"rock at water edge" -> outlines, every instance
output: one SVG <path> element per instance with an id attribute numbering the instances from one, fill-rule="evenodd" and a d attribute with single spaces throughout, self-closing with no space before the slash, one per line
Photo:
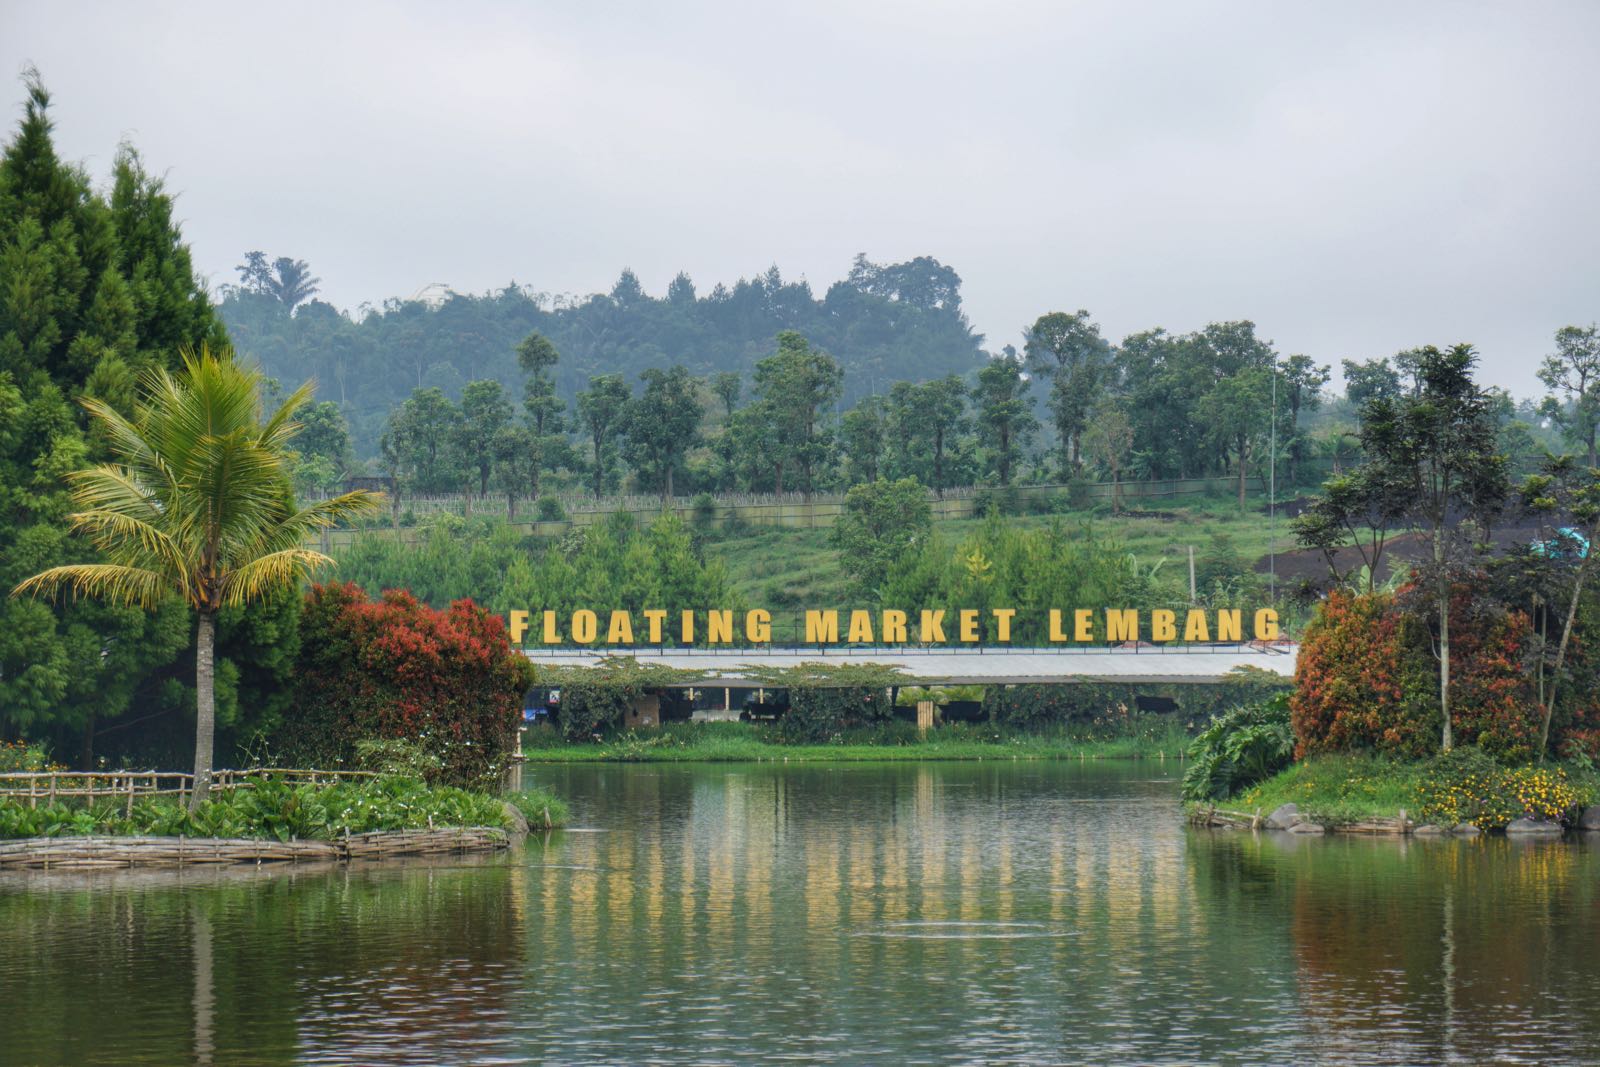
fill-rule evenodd
<path id="1" fill-rule="evenodd" d="M 508 832 L 516 834 L 526 834 L 529 830 L 529 825 L 523 813 L 514 805 L 507 801 L 502 803 Z"/>
<path id="2" fill-rule="evenodd" d="M 1286 830 L 1290 829 L 1300 820 L 1297 805 L 1291 802 L 1280 806 L 1267 816 L 1265 823 L 1266 827 L 1271 829 Z"/>
<path id="3" fill-rule="evenodd" d="M 1553 823 L 1524 817 L 1514 820 L 1506 826 L 1505 831 L 1507 835 L 1541 834 L 1546 835 L 1559 835 L 1564 831 L 1559 823 Z"/>

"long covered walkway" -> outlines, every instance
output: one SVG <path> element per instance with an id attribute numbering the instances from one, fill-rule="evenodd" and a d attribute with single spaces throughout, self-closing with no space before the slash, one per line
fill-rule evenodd
<path id="1" fill-rule="evenodd" d="M 906 647 L 677 649 L 642 648 L 616 649 L 559 648 L 525 650 L 532 663 L 576 667 L 595 666 L 608 657 L 631 657 L 640 662 L 703 672 L 694 685 L 758 680 L 764 672 L 808 664 L 870 664 L 900 669 L 908 682 L 935 684 L 1024 684 L 1087 682 L 1168 683 L 1219 683 L 1234 669 L 1247 666 L 1292 678 L 1298 646 L 1286 643 L 1073 648 L 995 648 L 967 649 Z"/>

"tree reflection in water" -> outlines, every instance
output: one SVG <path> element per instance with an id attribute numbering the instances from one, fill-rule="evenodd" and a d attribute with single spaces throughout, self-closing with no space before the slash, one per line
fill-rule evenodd
<path id="1" fill-rule="evenodd" d="M 0 878 L 0 998 L 10 1009 L 0 1058 L 28 1063 L 331 1062 L 815 1061 L 1370 1062 L 1494 1061 L 1581 1062 L 1600 1039 L 1584 998 L 1600 976 L 1600 849 L 1589 843 L 1312 838 L 1187 830 L 1182 824 L 1173 765 L 1003 762 L 998 764 L 625 766 L 538 768 L 539 779 L 573 801 L 575 826 L 497 858 L 355 868 Z"/>

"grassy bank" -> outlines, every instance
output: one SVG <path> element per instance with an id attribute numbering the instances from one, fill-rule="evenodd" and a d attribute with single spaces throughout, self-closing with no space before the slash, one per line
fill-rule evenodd
<path id="1" fill-rule="evenodd" d="M 943 726 L 920 737 L 913 725 L 896 723 L 869 730 L 848 731 L 829 743 L 809 744 L 786 742 L 772 725 L 737 723 L 678 723 L 647 731 L 629 731 L 599 743 L 568 743 L 552 731 L 532 731 L 525 737 L 523 752 L 530 761 L 552 763 L 595 762 L 885 761 L 1019 759 L 1178 759 L 1189 741 L 1182 724 L 1154 716 L 1114 727 L 1098 724 L 1070 726 L 1047 732 L 1023 732 L 992 726 Z"/>
<path id="2" fill-rule="evenodd" d="M 1303 817 L 1332 828 L 1371 819 L 1394 819 L 1403 809 L 1412 823 L 1433 823 L 1446 826 L 1470 822 L 1484 829 L 1497 829 L 1523 814 L 1550 821 L 1569 821 L 1584 807 L 1600 801 L 1600 777 L 1591 769 L 1572 767 L 1499 767 L 1480 755 L 1463 751 L 1458 758 L 1412 762 L 1357 755 L 1323 756 L 1302 761 L 1215 807 L 1228 810 L 1266 814 L 1286 803 L 1294 803 Z"/>
<path id="3" fill-rule="evenodd" d="M 1395 818 L 1403 808 L 1415 820 L 1420 807 L 1419 789 L 1424 779 L 1426 765 L 1361 756 L 1328 756 L 1303 761 L 1218 806 L 1252 813 L 1258 808 L 1265 814 L 1286 803 L 1295 803 L 1302 815 L 1323 825 L 1338 826 L 1374 818 Z"/>
<path id="4" fill-rule="evenodd" d="M 30 807 L 26 800 L 0 799 L 0 839 L 74 835 L 149 836 L 327 840 L 373 831 L 482 826 L 507 828 L 503 799 L 511 799 L 533 824 L 544 826 L 548 810 L 550 825 L 564 825 L 568 814 L 564 802 L 539 788 L 507 798 L 447 787 L 430 787 L 413 780 L 392 777 L 370 781 L 320 785 L 291 785 L 276 781 L 261 781 L 250 787 L 220 792 L 191 814 L 173 797 L 151 797 L 135 801 L 130 811 L 123 800 L 109 799 L 86 803 L 59 801 Z"/>

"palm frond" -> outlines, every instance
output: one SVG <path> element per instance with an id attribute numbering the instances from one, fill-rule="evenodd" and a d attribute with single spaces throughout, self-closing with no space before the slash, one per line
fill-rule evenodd
<path id="1" fill-rule="evenodd" d="M 80 564 L 51 568 L 22 582 L 12 590 L 12 597 L 50 595 L 67 588 L 76 596 L 94 597 L 112 603 L 154 608 L 171 588 L 163 574 L 141 568 L 112 564 Z"/>
<path id="2" fill-rule="evenodd" d="M 130 418 L 99 400 L 87 400 L 84 407 L 104 430 L 116 462 L 75 473 L 70 479 L 78 509 L 71 521 L 104 554 L 106 562 L 51 569 L 25 582 L 16 592 L 33 594 L 64 589 L 120 602 L 152 605 L 171 589 L 202 610 L 256 599 L 281 586 L 292 586 L 332 561 L 304 548 L 305 538 L 322 528 L 378 509 L 375 495 L 359 491 L 297 510 L 290 487 L 288 444 L 297 428 L 292 415 L 312 397 L 308 382 L 264 417 L 260 399 L 261 373 L 237 362 L 229 351 L 202 348 L 183 352 L 183 370 L 175 374 L 157 366 L 144 375 L 141 400 Z"/>
<path id="3" fill-rule="evenodd" d="M 322 553 L 299 547 L 293 547 L 261 556 L 230 571 L 224 576 L 221 587 L 221 603 L 230 606 L 237 606 L 263 597 L 276 590 L 297 585 L 302 579 L 311 577 L 321 568 L 334 564 L 334 560 Z"/>
<path id="4" fill-rule="evenodd" d="M 144 569 L 158 570 L 175 575 L 182 574 L 188 566 L 188 560 L 182 548 L 165 533 L 150 522 L 108 509 L 96 509 L 69 515 L 73 528 L 88 533 L 96 547 L 109 556 L 125 564 L 140 566 Z"/>
<path id="5" fill-rule="evenodd" d="M 160 520 L 164 510 L 161 499 L 156 490 L 126 468 L 102 465 L 74 472 L 68 476 L 74 501 L 84 510 L 107 510 L 149 521 Z"/>
<path id="6" fill-rule="evenodd" d="M 230 559 L 245 560 L 302 545 L 306 539 L 323 529 L 335 525 L 341 520 L 363 517 L 376 511 L 379 507 L 377 495 L 363 490 L 357 490 L 326 501 L 317 502 L 282 516 L 269 528 L 261 530 L 257 539 L 248 544 L 231 547 Z"/>

